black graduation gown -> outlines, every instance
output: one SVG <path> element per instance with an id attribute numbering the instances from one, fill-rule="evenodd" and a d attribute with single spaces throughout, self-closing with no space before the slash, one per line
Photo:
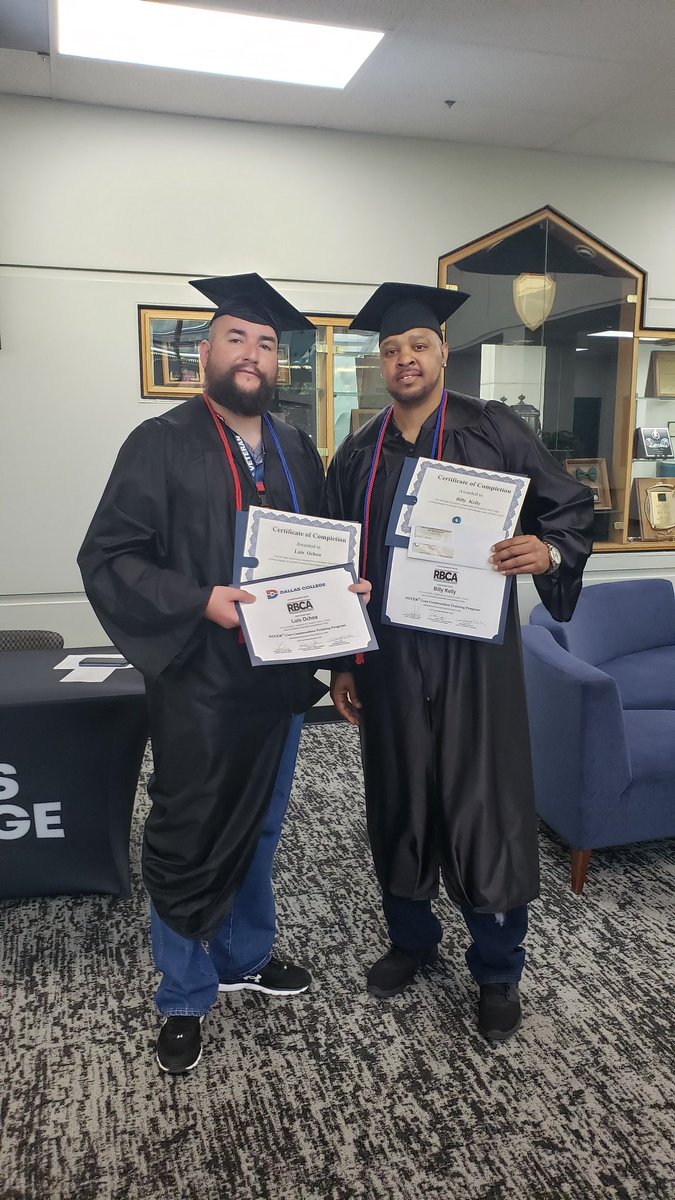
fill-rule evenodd
<path id="1" fill-rule="evenodd" d="M 380 624 L 388 550 L 383 541 L 396 487 L 405 456 L 431 457 L 436 412 L 425 423 L 413 448 L 390 422 L 373 494 L 368 562 L 364 573 L 374 586 L 369 611 L 380 647 L 355 668 L 357 690 L 363 705 L 361 731 L 369 835 L 378 877 L 383 889 L 401 897 L 421 899 L 437 896 L 439 868 L 451 899 L 480 912 L 503 912 L 538 896 L 537 836 L 515 579 L 511 589 L 504 642 L 499 645 Z M 521 515 L 521 531 L 547 539 L 559 549 L 563 560 L 558 574 L 533 578 L 540 596 L 556 619 L 570 619 L 580 590 L 583 567 L 591 549 L 593 504 L 590 490 L 572 480 L 521 420 L 504 405 L 450 393 L 442 459 L 465 465 L 526 475 L 531 478 Z M 378 416 L 342 443 L 328 471 L 327 502 L 330 516 L 360 520 L 373 452 L 382 417 Z"/>
<path id="2" fill-rule="evenodd" d="M 224 919 L 248 869 L 272 791 L 292 713 L 306 710 L 324 690 L 313 678 L 314 668 L 303 665 L 252 667 L 238 630 L 227 630 L 202 617 L 213 586 L 232 583 L 235 493 L 229 462 L 212 418 L 201 397 L 197 397 L 137 427 L 123 445 L 78 557 L 87 596 L 112 642 L 145 676 L 155 773 L 148 788 L 153 803 L 144 831 L 143 878 L 160 917 L 178 932 L 188 937 L 206 937 Z M 304 513 L 319 512 L 325 479 L 320 457 L 307 435 L 272 417 Z M 266 440 L 265 481 L 268 506 L 293 511 L 290 489 L 274 442 Z M 259 501 L 252 479 L 230 432 L 228 436 L 242 487 L 244 509 Z"/>

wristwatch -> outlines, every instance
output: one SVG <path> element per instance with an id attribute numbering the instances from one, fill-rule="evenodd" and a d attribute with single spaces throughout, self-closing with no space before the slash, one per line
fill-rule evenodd
<path id="1" fill-rule="evenodd" d="M 562 560 L 560 551 L 553 545 L 545 541 L 543 543 L 546 547 L 548 552 L 550 565 L 547 573 L 551 574 L 555 572 L 559 569 Z"/>

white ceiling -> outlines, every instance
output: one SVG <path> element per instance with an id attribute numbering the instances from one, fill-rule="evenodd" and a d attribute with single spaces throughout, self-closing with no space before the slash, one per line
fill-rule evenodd
<path id="1" fill-rule="evenodd" d="M 448 141 L 675 163 L 675 0 L 232 0 L 181 0 L 184 4 L 385 30 L 385 38 L 343 92 L 61 57 L 52 46 L 55 0 L 0 0 L 0 91 L 118 107 L 370 133 L 433 138 Z M 443 103 L 447 98 L 456 101 L 451 110 Z"/>

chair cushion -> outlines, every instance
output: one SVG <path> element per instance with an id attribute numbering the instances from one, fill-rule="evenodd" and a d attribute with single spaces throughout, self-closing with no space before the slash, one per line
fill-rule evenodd
<path id="1" fill-rule="evenodd" d="M 541 604 L 534 607 L 530 616 L 530 623 L 543 625 L 550 630 L 563 648 L 592 665 L 600 665 L 626 655 L 675 644 L 675 598 L 672 581 L 664 579 L 647 579 L 622 581 L 584 586 L 569 624 L 556 622 Z"/>
<path id="2" fill-rule="evenodd" d="M 669 645 L 630 654 L 598 664 L 599 668 L 614 679 L 618 686 L 623 709 L 675 709 L 675 646 Z"/>

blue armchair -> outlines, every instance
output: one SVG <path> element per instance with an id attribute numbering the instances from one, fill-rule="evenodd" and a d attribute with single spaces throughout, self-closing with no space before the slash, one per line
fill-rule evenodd
<path id="1" fill-rule="evenodd" d="M 553 620 L 539 604 L 522 630 L 537 812 L 572 847 L 572 888 L 581 894 L 593 849 L 675 836 L 675 595 L 670 581 L 653 579 L 602 584 L 583 588 L 573 619 L 564 625 Z"/>

